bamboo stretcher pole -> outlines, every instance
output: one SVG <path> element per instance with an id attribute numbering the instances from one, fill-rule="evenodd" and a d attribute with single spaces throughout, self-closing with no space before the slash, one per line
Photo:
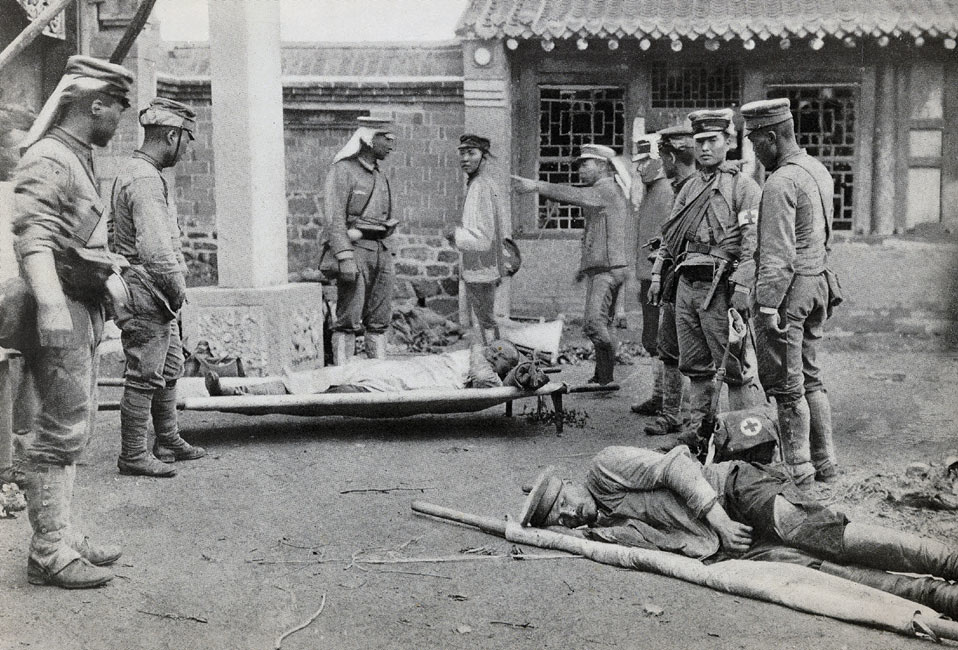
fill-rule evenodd
<path id="1" fill-rule="evenodd" d="M 134 16 L 125 31 L 109 60 L 110 63 L 118 64 L 122 64 L 125 58 L 136 39 L 146 25 L 156 0 L 142 0 Z"/>
<path id="2" fill-rule="evenodd" d="M 59 13 L 67 7 L 73 0 L 54 0 L 47 9 L 35 18 L 0 54 L 0 71 L 4 68 L 7 64 L 29 46 L 56 17 Z"/>
<path id="3" fill-rule="evenodd" d="M 502 535 L 502 520 L 460 512 L 418 500 L 412 503 L 413 511 L 474 526 L 485 532 L 505 537 L 508 541 L 582 555 L 603 564 L 645 571 L 676 578 L 723 592 L 782 605 L 795 610 L 889 630 L 907 636 L 930 632 L 940 638 L 958 640 L 958 623 L 942 618 L 932 609 L 887 593 L 798 565 L 775 563 L 773 572 L 766 563 L 747 560 L 730 560 L 707 566 L 697 560 L 666 552 L 597 542 L 543 529 L 521 527 L 516 522 L 506 521 Z"/>

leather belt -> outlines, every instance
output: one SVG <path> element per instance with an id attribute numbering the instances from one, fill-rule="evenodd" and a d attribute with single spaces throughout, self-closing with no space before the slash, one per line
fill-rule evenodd
<path id="1" fill-rule="evenodd" d="M 375 241 L 381 240 L 386 238 L 386 231 L 368 230 L 360 229 L 363 239 Z"/>

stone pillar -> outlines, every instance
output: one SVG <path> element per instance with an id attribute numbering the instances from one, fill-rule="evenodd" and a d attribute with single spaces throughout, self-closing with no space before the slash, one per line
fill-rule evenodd
<path id="1" fill-rule="evenodd" d="M 482 135 L 491 139 L 498 182 L 508 197 L 510 190 L 510 178 L 513 156 L 512 101 L 512 86 L 511 69 L 503 41 L 463 41 L 464 66 L 464 132 Z M 510 279 L 505 278 L 497 292 L 496 315 L 508 316 L 510 311 Z M 507 212 L 503 230 L 506 237 L 512 232 L 511 208 L 506 200 Z M 460 322 L 467 323 L 468 319 L 462 320 L 465 302 L 461 302 Z"/>
<path id="2" fill-rule="evenodd" d="M 874 161 L 872 208 L 872 234 L 893 234 L 895 223 L 896 187 L 896 161 L 901 152 L 897 146 L 897 135 L 898 127 L 896 110 L 897 86 L 895 65 L 889 62 L 884 62 L 878 66 L 875 119 Z"/>
<path id="3" fill-rule="evenodd" d="M 209 0 L 211 85 L 213 120 L 213 147 L 215 154 L 215 197 L 217 209 L 218 272 L 220 287 L 262 287 L 283 284 L 287 281 L 287 251 L 284 146 L 279 11 L 279 0 Z"/>
<path id="4" fill-rule="evenodd" d="M 288 366 L 314 366 L 323 364 L 323 312 L 322 287 L 318 284 L 287 284 L 287 206 L 285 178 L 283 107 L 279 21 L 279 0 L 209 0 L 210 48 L 218 275 L 219 287 L 191 288 L 183 314 L 183 329 L 188 348 L 207 340 L 213 353 L 240 357 L 251 375 L 276 375 Z"/>

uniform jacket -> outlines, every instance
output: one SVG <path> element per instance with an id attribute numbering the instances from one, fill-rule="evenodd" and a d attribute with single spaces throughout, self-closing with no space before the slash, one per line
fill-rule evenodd
<path id="1" fill-rule="evenodd" d="M 637 209 L 637 235 L 635 241 L 636 257 L 635 261 L 636 277 L 640 280 L 649 280 L 651 276 L 652 264 L 649 260 L 649 248 L 642 248 L 651 239 L 660 236 L 662 225 L 669 217 L 675 196 L 671 182 L 663 174 L 657 174 L 654 178 L 644 183 L 645 189 L 643 198 Z"/>
<path id="2" fill-rule="evenodd" d="M 502 277 L 500 259 L 502 247 L 502 228 L 505 215 L 505 206 L 504 199 L 488 167 L 488 162 L 484 161 L 474 175 L 468 180 L 461 225 L 455 229 L 455 246 L 462 254 L 462 277 L 465 282 L 494 282 Z"/>
<path id="3" fill-rule="evenodd" d="M 720 549 L 720 538 L 703 517 L 715 504 L 724 502 L 724 490 L 732 466 L 727 463 L 719 463 L 703 467 L 692 458 L 687 447 L 679 446 L 665 454 L 649 449 L 634 447 L 606 447 L 595 456 L 587 473 L 585 485 L 596 501 L 599 516 L 596 523 L 599 528 L 591 536 L 602 538 L 601 528 L 631 525 L 648 542 L 657 548 L 696 558 L 710 557 Z"/>
<path id="4" fill-rule="evenodd" d="M 739 263 L 730 279 L 736 284 L 751 288 L 754 281 L 754 263 L 753 258 L 756 241 L 756 224 L 761 191 L 756 182 L 745 174 L 734 163 L 723 163 L 717 170 L 718 182 L 711 191 L 705 216 L 695 233 L 685 233 L 686 239 L 717 248 L 727 257 Z M 701 170 L 690 177 L 676 197 L 672 210 L 670 221 L 679 216 L 685 206 L 695 200 L 712 182 L 714 176 L 706 176 Z M 692 253 L 681 259 L 682 251 L 669 250 L 669 246 L 664 241 L 658 256 L 665 260 L 678 260 L 680 266 L 713 265 L 717 260 L 708 254 Z"/>
<path id="5" fill-rule="evenodd" d="M 365 241 L 351 242 L 346 230 L 353 228 L 388 234 L 391 230 L 392 199 L 388 180 L 377 164 L 370 165 L 354 156 L 334 163 L 326 176 L 324 195 L 326 226 L 326 239 L 334 255 L 339 259 L 350 257 L 355 245 L 376 250 L 379 244 Z"/>
<path id="6" fill-rule="evenodd" d="M 755 252 L 756 267 L 755 298 L 759 306 L 778 308 L 785 296 L 795 275 L 819 275 L 825 270 L 827 237 L 830 231 L 833 214 L 833 179 L 824 165 L 801 150 L 782 161 L 766 181 L 761 199 L 757 248 Z"/>
<path id="7" fill-rule="evenodd" d="M 50 132 L 26 151 L 20 161 L 13 175 L 14 191 L 13 233 L 16 237 L 16 249 L 21 258 L 32 253 L 44 250 L 58 251 L 68 247 L 106 247 L 106 223 L 101 219 L 105 206 L 98 194 L 92 163 L 92 148 L 59 127 L 54 127 Z"/>
<path id="8" fill-rule="evenodd" d="M 110 247 L 112 251 L 127 258 L 137 276 L 157 289 L 177 308 L 185 295 L 185 279 L 186 267 L 181 248 L 180 231 L 174 211 L 170 209 L 167 185 L 157 164 L 149 156 L 137 151 L 115 180 L 112 191 L 111 234 Z"/>
<path id="9" fill-rule="evenodd" d="M 593 186 L 583 187 L 555 184 L 540 181 L 536 183 L 538 192 L 548 198 L 580 206 L 585 222 L 581 251 L 580 271 L 597 272 L 628 265 L 633 254 L 631 242 L 626 240 L 627 222 L 631 216 L 629 204 L 623 191 L 610 175 L 599 179 Z"/>

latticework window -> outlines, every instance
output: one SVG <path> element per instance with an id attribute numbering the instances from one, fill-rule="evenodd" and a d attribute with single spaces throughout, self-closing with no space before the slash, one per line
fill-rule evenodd
<path id="1" fill-rule="evenodd" d="M 739 105 L 741 98 L 742 79 L 740 67 L 735 63 L 707 66 L 673 66 L 660 63 L 651 67 L 651 108 L 684 109 L 725 108 Z"/>
<path id="2" fill-rule="evenodd" d="M 623 151 L 625 135 L 624 104 L 626 89 L 619 87 L 568 86 L 540 86 L 540 116 L 539 179 L 553 183 L 570 184 L 578 180 L 573 164 L 582 144 L 595 143 L 610 146 L 619 152 Z M 578 229 L 584 226 L 580 208 L 566 204 L 557 204 L 540 196 L 538 210 L 538 228 L 561 230 Z"/>
<path id="3" fill-rule="evenodd" d="M 770 98 L 787 97 L 790 101 L 799 145 L 828 168 L 834 180 L 834 230 L 852 230 L 852 219 L 854 180 L 856 103 L 856 88 L 851 85 L 817 86 L 774 86 L 769 88 L 767 93 Z"/>

